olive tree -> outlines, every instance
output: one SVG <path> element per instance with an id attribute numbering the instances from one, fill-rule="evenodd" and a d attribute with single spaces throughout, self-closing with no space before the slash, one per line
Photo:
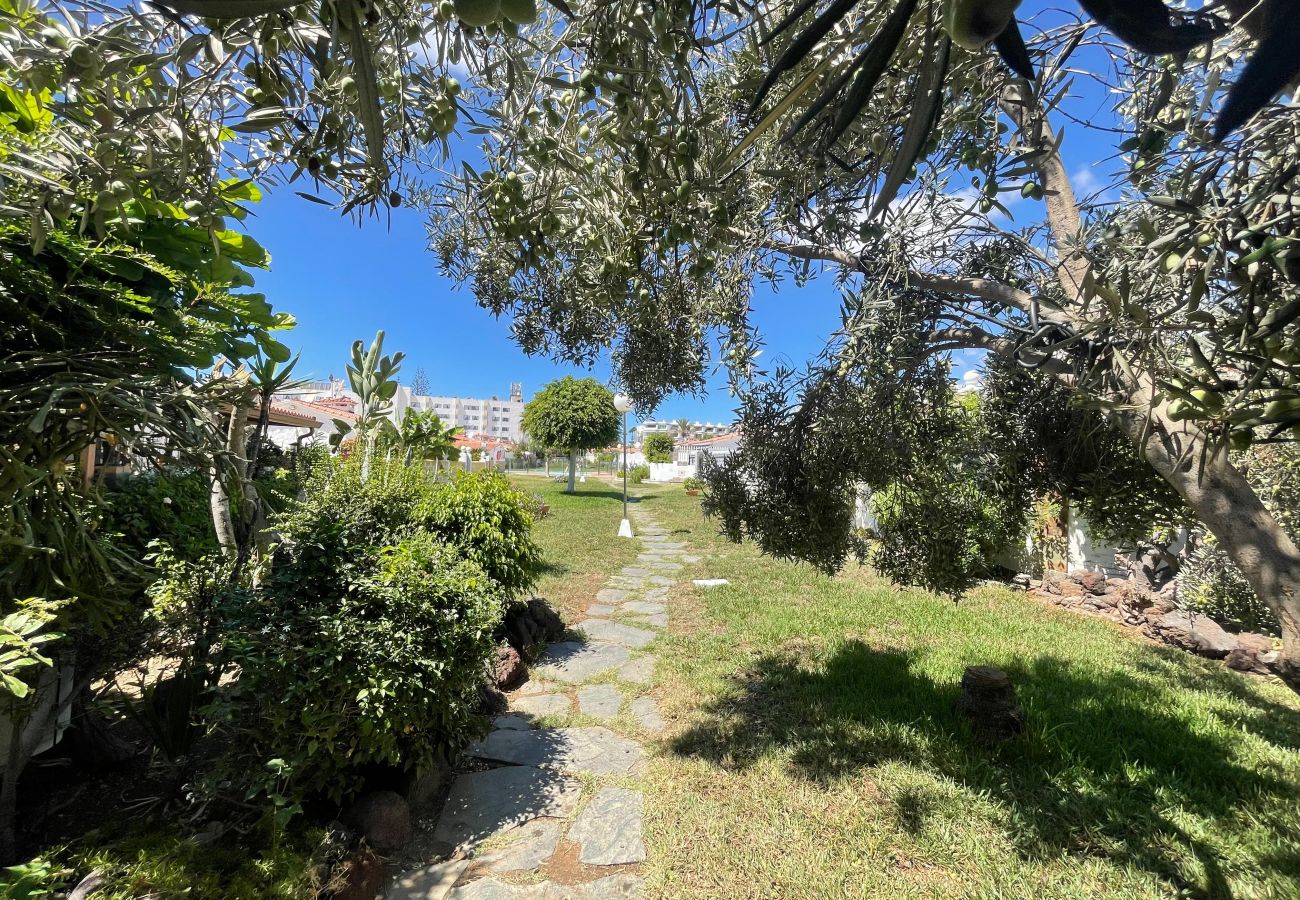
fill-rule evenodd
<path id="1" fill-rule="evenodd" d="M 562 449 L 567 453 L 569 462 L 567 492 L 573 494 L 575 487 L 577 453 L 581 451 L 607 446 L 618 438 L 619 418 L 613 403 L 613 392 L 592 378 L 578 379 L 567 376 L 547 384 L 525 406 L 522 425 L 530 440 L 543 446 Z"/>
<path id="2" fill-rule="evenodd" d="M 458 173 L 431 223 L 431 243 L 447 270 L 470 282 L 481 305 L 512 318 L 522 347 L 580 361 L 611 350 L 617 377 L 641 404 L 652 405 L 667 391 L 699 388 L 716 346 L 746 409 L 761 410 L 771 428 L 749 432 L 735 478 L 711 491 L 738 504 L 763 502 L 762 488 L 798 486 L 816 457 L 833 473 L 822 500 L 787 518 L 772 517 L 772 548 L 833 519 L 830 561 L 844 556 L 859 470 L 850 464 L 867 416 L 896 407 L 880 387 L 956 349 L 989 352 L 1050 378 L 1095 408 L 1215 535 L 1282 622 L 1286 678 L 1300 685 L 1300 553 L 1228 457 L 1233 443 L 1290 440 L 1300 407 L 1293 350 L 1300 299 L 1297 283 L 1297 116 L 1285 106 L 1268 105 L 1227 142 L 1215 141 L 1214 117 L 1250 35 L 1235 31 L 1179 60 L 1126 54 L 1080 23 L 1031 29 L 1027 51 L 1037 64 L 1033 82 L 1012 74 L 990 53 L 955 46 L 940 22 L 940 3 L 861 2 L 780 76 L 793 86 L 750 109 L 760 86 L 801 30 L 761 39 L 787 7 L 736 14 L 677 5 L 611 4 L 507 62 L 533 75 L 502 91 L 485 146 L 486 171 Z M 832 348 L 802 373 L 759 371 L 747 302 L 754 279 L 803 281 L 826 272 L 853 298 Z M 1086 118 L 1068 89 L 1074 55 L 1102 48 L 1114 65 L 1097 76 L 1116 88 L 1117 150 L 1128 168 L 1115 200 L 1079 197 L 1068 175 L 1058 123 Z M 864 82 L 844 63 L 866 57 L 880 63 Z M 773 453 L 821 442 L 820 454 Z M 888 30 L 892 52 L 881 57 L 876 39 Z M 1009 221 L 1007 194 L 1018 195 L 1017 223 Z M 863 90 L 844 91 L 851 74 Z"/>

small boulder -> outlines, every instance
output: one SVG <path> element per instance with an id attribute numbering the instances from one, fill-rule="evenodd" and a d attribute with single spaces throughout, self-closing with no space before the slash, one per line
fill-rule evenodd
<path id="1" fill-rule="evenodd" d="M 1223 659 L 1233 650 L 1237 648 L 1237 639 L 1209 618 L 1189 611 L 1176 609 L 1162 615 L 1154 624 L 1154 630 L 1162 641 L 1211 659 Z"/>
<path id="2" fill-rule="evenodd" d="M 360 797 L 347 812 L 343 820 L 363 835 L 369 845 L 380 851 L 393 851 L 405 845 L 411 838 L 411 820 L 409 804 L 401 795 L 389 789 L 368 793 Z"/>
<path id="3" fill-rule="evenodd" d="M 480 684 L 478 702 L 476 709 L 477 713 L 490 717 L 503 713 L 508 709 L 508 702 L 504 694 L 492 684 L 485 681 Z"/>
<path id="4" fill-rule="evenodd" d="M 957 703 L 957 713 L 967 720 L 976 739 L 983 744 L 992 745 L 1006 741 L 1022 732 L 1024 725 L 1024 714 L 1009 676 L 1002 670 L 988 666 L 971 666 L 966 669 L 960 684 L 960 693 Z"/>
<path id="5" fill-rule="evenodd" d="M 337 863 L 331 873 L 323 894 L 333 900 L 375 900 L 382 892 L 385 878 L 384 865 L 374 852 L 368 849 L 362 849 L 349 854 Z"/>
<path id="6" fill-rule="evenodd" d="M 1069 579 L 1064 579 L 1056 583 L 1055 588 L 1055 592 L 1064 598 L 1077 598 L 1081 596 L 1085 593 L 1085 588 L 1076 581 Z"/>
<path id="7" fill-rule="evenodd" d="M 510 643 L 501 643 L 496 649 L 495 657 L 490 664 L 492 681 L 499 690 L 509 690 L 521 683 L 527 677 L 527 668 L 519 652 Z"/>
<path id="8" fill-rule="evenodd" d="M 1108 593 L 1109 589 L 1106 576 L 1100 572 L 1085 571 L 1077 575 L 1075 579 L 1081 586 L 1087 592 L 1094 595 L 1104 595 Z"/>
<path id="9" fill-rule="evenodd" d="M 1044 575 L 1042 585 L 1042 589 L 1053 594 L 1061 594 L 1061 585 L 1068 582 L 1068 578 L 1064 572 L 1049 570 Z"/>
<path id="10" fill-rule="evenodd" d="M 1032 576 L 1027 573 L 1018 573 L 1011 578 L 1011 586 L 1024 590 L 1028 590 L 1032 584 Z"/>
<path id="11" fill-rule="evenodd" d="M 1244 632 L 1236 635 L 1238 647 L 1255 652 L 1257 654 L 1267 654 L 1273 650 L 1273 639 L 1266 635 L 1248 632 Z"/>
<path id="12" fill-rule="evenodd" d="M 529 600 L 527 605 L 531 618 L 540 628 L 542 639 L 549 642 L 559 641 L 564 637 L 566 630 L 563 620 L 547 601 L 539 597 L 534 597 Z"/>

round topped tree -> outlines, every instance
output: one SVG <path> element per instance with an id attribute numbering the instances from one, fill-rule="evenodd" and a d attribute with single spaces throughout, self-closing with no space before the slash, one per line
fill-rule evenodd
<path id="1" fill-rule="evenodd" d="M 524 407 L 523 428 L 533 442 L 549 447 L 562 448 L 567 452 L 569 463 L 567 493 L 574 493 L 577 452 L 607 446 L 617 440 L 619 422 L 612 392 L 593 378 L 577 379 L 567 376 L 548 384 Z"/>

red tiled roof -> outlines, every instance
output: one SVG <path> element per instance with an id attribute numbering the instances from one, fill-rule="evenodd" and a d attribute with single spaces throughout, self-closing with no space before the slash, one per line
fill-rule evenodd
<path id="1" fill-rule="evenodd" d="M 727 433 L 713 437 L 687 441 L 684 446 L 693 447 L 697 447 L 732 441 L 741 438 L 741 431 L 738 429 Z"/>

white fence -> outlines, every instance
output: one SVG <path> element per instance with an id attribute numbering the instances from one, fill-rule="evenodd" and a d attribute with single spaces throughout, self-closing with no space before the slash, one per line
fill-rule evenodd
<path id="1" fill-rule="evenodd" d="M 684 463 L 671 462 L 667 463 L 653 463 L 649 463 L 650 473 L 648 481 L 658 483 L 664 483 L 683 480 L 688 477 L 692 477 L 697 474 L 695 465 Z"/>

